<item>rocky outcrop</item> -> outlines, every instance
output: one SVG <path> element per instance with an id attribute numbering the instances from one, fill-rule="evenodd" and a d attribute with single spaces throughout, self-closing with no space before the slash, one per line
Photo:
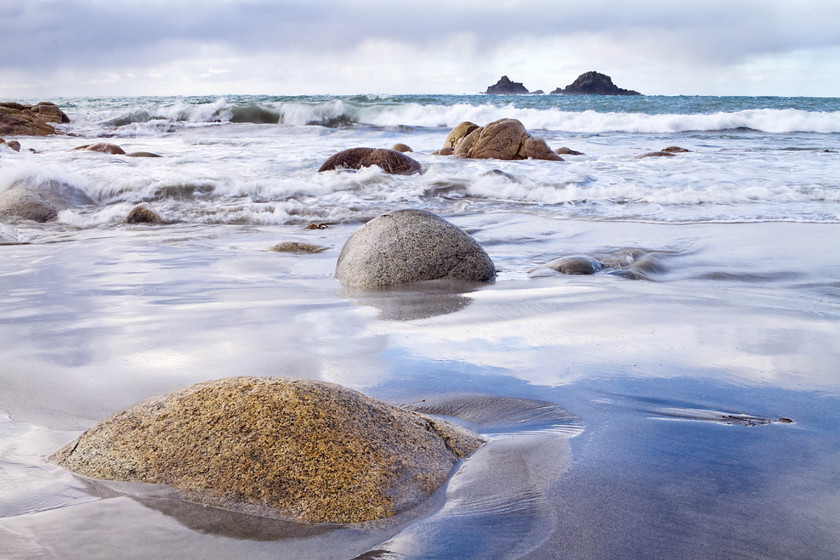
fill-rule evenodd
<path id="1" fill-rule="evenodd" d="M 342 151 L 328 158 L 317 171 L 321 172 L 344 169 L 353 169 L 357 170 L 365 167 L 378 166 L 386 173 L 400 175 L 411 175 L 422 171 L 421 165 L 415 160 L 395 150 L 360 147 Z"/>
<path id="2" fill-rule="evenodd" d="M 44 136 L 54 134 L 56 129 L 49 123 L 67 123 L 70 119 L 52 102 L 41 102 L 35 105 L 27 105 L 11 102 L 2 102 L 0 106 L 0 135 L 25 135 Z"/>
<path id="3" fill-rule="evenodd" d="M 557 88 L 550 94 L 575 95 L 642 95 L 636 91 L 619 88 L 613 84 L 612 80 L 609 76 L 593 71 L 583 73 L 571 84 L 563 88 Z"/>
<path id="4" fill-rule="evenodd" d="M 497 83 L 488 87 L 484 93 L 487 94 L 505 95 L 516 94 L 528 94 L 529 92 L 522 83 L 511 81 L 506 75 L 501 77 Z"/>
<path id="5" fill-rule="evenodd" d="M 477 127 L 457 143 L 452 154 L 457 157 L 473 159 L 493 159 L 512 160 L 535 159 L 558 161 L 562 161 L 561 157 L 552 151 L 542 139 L 535 138 L 528 133 L 520 121 L 513 119 L 503 119 L 493 122 L 483 127 Z"/>
<path id="6" fill-rule="evenodd" d="M 244 512 L 280 517 L 305 522 L 355 523 L 387 517 L 411 508 L 428 497 L 445 481 L 456 463 L 479 447 L 483 441 L 474 434 L 443 421 L 401 409 L 331 383 L 289 378 L 235 377 L 202 383 L 148 400 L 97 424 L 51 457 L 50 461 L 81 475 L 97 479 L 165 484 L 178 489 L 187 500 Z"/>
<path id="7" fill-rule="evenodd" d="M 495 276 L 495 267 L 489 256 L 471 236 L 456 226 L 434 214 L 421 210 L 399 210 L 384 214 L 367 223 L 350 237 L 342 249 L 336 266 L 335 277 L 346 286 L 369 288 L 389 286 L 430 280 L 445 279 L 482 282 L 492 280 Z"/>

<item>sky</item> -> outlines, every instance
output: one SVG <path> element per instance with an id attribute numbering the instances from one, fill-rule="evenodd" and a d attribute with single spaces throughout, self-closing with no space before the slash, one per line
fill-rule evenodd
<path id="1" fill-rule="evenodd" d="M 723 95 L 840 96 L 840 0 L 704 0 L 700 2 L 644 0 L 391 0 L 17 0 L 0 0 L 0 100 L 94 96 L 255 94 L 261 95 L 479 93 L 505 75 L 533 90 L 565 87 L 584 71 L 595 70 L 611 76 L 617 86 L 653 95 Z"/>

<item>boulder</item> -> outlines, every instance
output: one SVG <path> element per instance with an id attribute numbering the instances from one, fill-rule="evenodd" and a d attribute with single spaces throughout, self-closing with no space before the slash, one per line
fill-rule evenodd
<path id="1" fill-rule="evenodd" d="M 71 151 L 85 151 L 105 153 L 116 155 L 125 155 L 126 153 L 120 146 L 108 143 L 96 143 L 94 144 L 84 145 L 73 148 Z"/>
<path id="2" fill-rule="evenodd" d="M 345 244 L 338 259 L 335 276 L 343 285 L 354 287 L 373 288 L 431 280 L 446 279 L 481 282 L 491 281 L 495 276 L 495 267 L 491 259 L 478 243 L 464 231 L 440 217 L 427 211 L 410 209 L 389 212 L 370 221 L 352 235 Z"/>
<path id="3" fill-rule="evenodd" d="M 563 147 L 556 149 L 555 152 L 560 155 L 584 155 L 583 153 L 569 148 L 567 147 Z"/>
<path id="4" fill-rule="evenodd" d="M 514 94 L 528 94 L 529 92 L 522 83 L 511 81 L 506 75 L 501 77 L 499 81 L 494 85 L 489 86 L 484 93 L 489 94 L 505 95 Z"/>
<path id="5" fill-rule="evenodd" d="M 22 188 L 12 188 L 0 193 L 0 215 L 21 218 L 43 223 L 55 219 L 58 213 L 56 207 L 38 193 Z"/>
<path id="6" fill-rule="evenodd" d="M 321 172 L 340 169 L 359 169 L 372 166 L 379 166 L 385 173 L 401 175 L 409 175 L 421 172 L 421 165 L 415 160 L 395 150 L 379 149 L 360 147 L 342 151 L 328 158 L 317 171 Z"/>
<path id="7" fill-rule="evenodd" d="M 546 268 L 568 275 L 590 275 L 602 270 L 603 264 L 599 261 L 591 257 L 584 255 L 575 255 L 554 259 L 541 267 Z"/>
<path id="8" fill-rule="evenodd" d="M 552 151 L 543 140 L 532 137 L 525 129 L 521 122 L 515 119 L 501 119 L 482 127 L 476 128 L 458 143 L 453 153 L 457 157 L 475 159 L 500 159 L 505 160 L 540 159 L 556 161 L 562 161 L 561 157 Z"/>
<path id="9" fill-rule="evenodd" d="M 609 76 L 594 71 L 590 71 L 582 74 L 571 84 L 563 88 L 558 88 L 551 92 L 551 94 L 573 95 L 642 95 L 636 91 L 619 88 L 613 84 L 612 80 Z"/>
<path id="10" fill-rule="evenodd" d="M 235 377 L 196 384 L 141 403 L 97 424 L 50 457 L 51 461 L 80 475 L 97 479 L 165 484 L 178 489 L 187 500 L 244 512 L 308 522 L 354 523 L 388 517 L 417 505 L 443 484 L 458 461 L 482 445 L 481 437 L 451 424 L 392 406 L 335 384 L 292 378 Z"/>
<path id="11" fill-rule="evenodd" d="M 449 133 L 444 142 L 444 149 L 449 148 L 454 148 L 467 136 L 474 130 L 478 129 L 480 126 L 468 121 L 464 121 L 455 126 Z"/>
<path id="12" fill-rule="evenodd" d="M 54 103 L 42 102 L 34 105 L 27 105 L 11 102 L 2 102 L 0 106 L 0 134 L 19 135 L 29 135 L 44 136 L 54 134 L 55 130 L 51 123 L 64 123 L 69 122 L 69 118 Z"/>
<path id="13" fill-rule="evenodd" d="M 138 224 L 142 223 L 151 224 L 161 224 L 163 221 L 159 213 L 146 203 L 141 203 L 132 208 L 122 222 L 129 224 Z"/>
<path id="14" fill-rule="evenodd" d="M 391 149 L 398 152 L 405 153 L 409 152 L 413 152 L 413 150 L 407 145 L 403 143 L 397 143 L 392 146 Z"/>

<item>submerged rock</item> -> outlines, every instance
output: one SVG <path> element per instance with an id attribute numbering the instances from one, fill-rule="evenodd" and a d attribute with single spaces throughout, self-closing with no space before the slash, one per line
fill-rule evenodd
<path id="1" fill-rule="evenodd" d="M 636 155 L 636 159 L 640 159 L 654 157 L 673 157 L 676 155 L 670 152 L 664 151 L 654 151 L 656 152 L 651 152 L 637 156 Z"/>
<path id="2" fill-rule="evenodd" d="M 482 282 L 492 280 L 495 276 L 495 267 L 489 256 L 473 238 L 461 229 L 436 215 L 426 211 L 409 209 L 390 212 L 370 221 L 352 235 L 344 245 L 337 262 L 335 277 L 344 285 L 358 287 L 381 287 L 430 280 L 447 279 Z"/>
<path id="3" fill-rule="evenodd" d="M 282 241 L 268 248 L 268 251 L 275 252 L 282 252 L 298 254 L 313 254 L 325 251 L 328 248 L 319 245 L 297 241 Z"/>
<path id="4" fill-rule="evenodd" d="M 99 479 L 166 484 L 179 490 L 187 499 L 208 505 L 308 522 L 354 523 L 382 518 L 404 511 L 424 500 L 444 482 L 459 459 L 475 451 L 483 442 L 477 435 L 440 420 L 429 418 L 378 401 L 362 394 L 331 383 L 289 378 L 236 377 L 197 384 L 144 402 L 97 424 L 51 457 L 52 462 L 84 476 Z"/>
<path id="5" fill-rule="evenodd" d="M 0 134 L 19 135 L 29 135 L 44 136 L 54 134 L 56 129 L 49 123 L 66 123 L 71 120 L 52 102 L 41 102 L 35 105 L 28 105 L 12 102 L 2 102 L 0 106 Z"/>
<path id="6" fill-rule="evenodd" d="M 609 76 L 594 71 L 590 71 L 582 74 L 571 84 L 563 88 L 558 88 L 551 92 L 551 94 L 573 95 L 621 95 L 625 96 L 636 95 L 642 95 L 636 91 L 619 88 L 613 84 L 612 80 Z"/>
<path id="7" fill-rule="evenodd" d="M 372 166 L 379 166 L 385 173 L 401 175 L 411 175 L 422 171 L 421 165 L 415 160 L 395 150 L 379 149 L 360 147 L 342 151 L 328 158 L 317 171 L 321 172 L 339 169 L 359 169 Z"/>
<path id="8" fill-rule="evenodd" d="M 84 145 L 73 148 L 71 151 L 85 151 L 105 153 L 116 155 L 125 155 L 126 153 L 120 146 L 109 143 L 96 143 L 94 144 Z"/>
<path id="9" fill-rule="evenodd" d="M 513 160 L 536 159 L 558 161 L 563 161 L 561 157 L 552 151 L 542 139 L 535 138 L 528 133 L 520 121 L 513 119 L 500 119 L 485 126 L 475 128 L 456 145 L 453 156 L 472 159 L 492 159 Z"/>
<path id="10" fill-rule="evenodd" d="M 0 215 L 21 218 L 43 223 L 55 219 L 58 213 L 56 207 L 38 193 L 22 188 L 13 188 L 0 193 Z"/>
<path id="11" fill-rule="evenodd" d="M 683 153 L 690 152 L 690 150 L 677 146 L 670 146 L 668 147 L 664 148 L 660 151 L 662 152 L 671 153 Z"/>
<path id="12" fill-rule="evenodd" d="M 123 221 L 128 224 L 137 224 L 141 223 L 154 224 L 161 224 L 163 221 L 159 213 L 146 203 L 141 203 L 132 208 Z"/>
<path id="13" fill-rule="evenodd" d="M 497 83 L 488 87 L 484 94 L 497 94 L 501 95 L 516 94 L 528 94 L 529 92 L 522 83 L 511 81 L 506 75 L 501 77 Z"/>
<path id="14" fill-rule="evenodd" d="M 602 270 L 603 264 L 596 259 L 585 255 L 575 255 L 554 259 L 541 267 L 546 268 L 568 275 L 588 275 L 593 274 Z"/>

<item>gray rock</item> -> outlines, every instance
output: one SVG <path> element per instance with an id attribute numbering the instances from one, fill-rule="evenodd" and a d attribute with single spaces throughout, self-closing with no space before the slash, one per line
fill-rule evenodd
<path id="1" fill-rule="evenodd" d="M 55 219 L 58 212 L 55 206 L 39 194 L 30 190 L 21 188 L 13 188 L 0 193 L 0 215 L 21 218 L 43 223 Z"/>
<path id="2" fill-rule="evenodd" d="M 387 517 L 413 507 L 431 495 L 447 478 L 458 461 L 480 447 L 482 438 L 457 426 L 383 403 L 352 390 L 331 383 L 289 378 L 235 377 L 197 384 L 144 402 L 103 421 L 51 456 L 49 460 L 78 474 L 95 479 L 165 484 L 178 489 L 187 500 L 233 510 L 306 522 L 354 523 Z"/>
<path id="3" fill-rule="evenodd" d="M 586 275 L 593 274 L 602 270 L 603 264 L 599 261 L 591 257 L 584 255 L 576 255 L 558 258 L 546 263 L 543 267 L 568 275 Z"/>
<path id="4" fill-rule="evenodd" d="M 335 276 L 343 285 L 359 287 L 381 287 L 429 280 L 444 279 L 485 282 L 495 278 L 495 267 L 489 256 L 473 238 L 456 226 L 430 212 L 419 210 L 399 210 L 387 213 L 367 223 L 350 237 L 344 246 L 338 259 Z"/>

